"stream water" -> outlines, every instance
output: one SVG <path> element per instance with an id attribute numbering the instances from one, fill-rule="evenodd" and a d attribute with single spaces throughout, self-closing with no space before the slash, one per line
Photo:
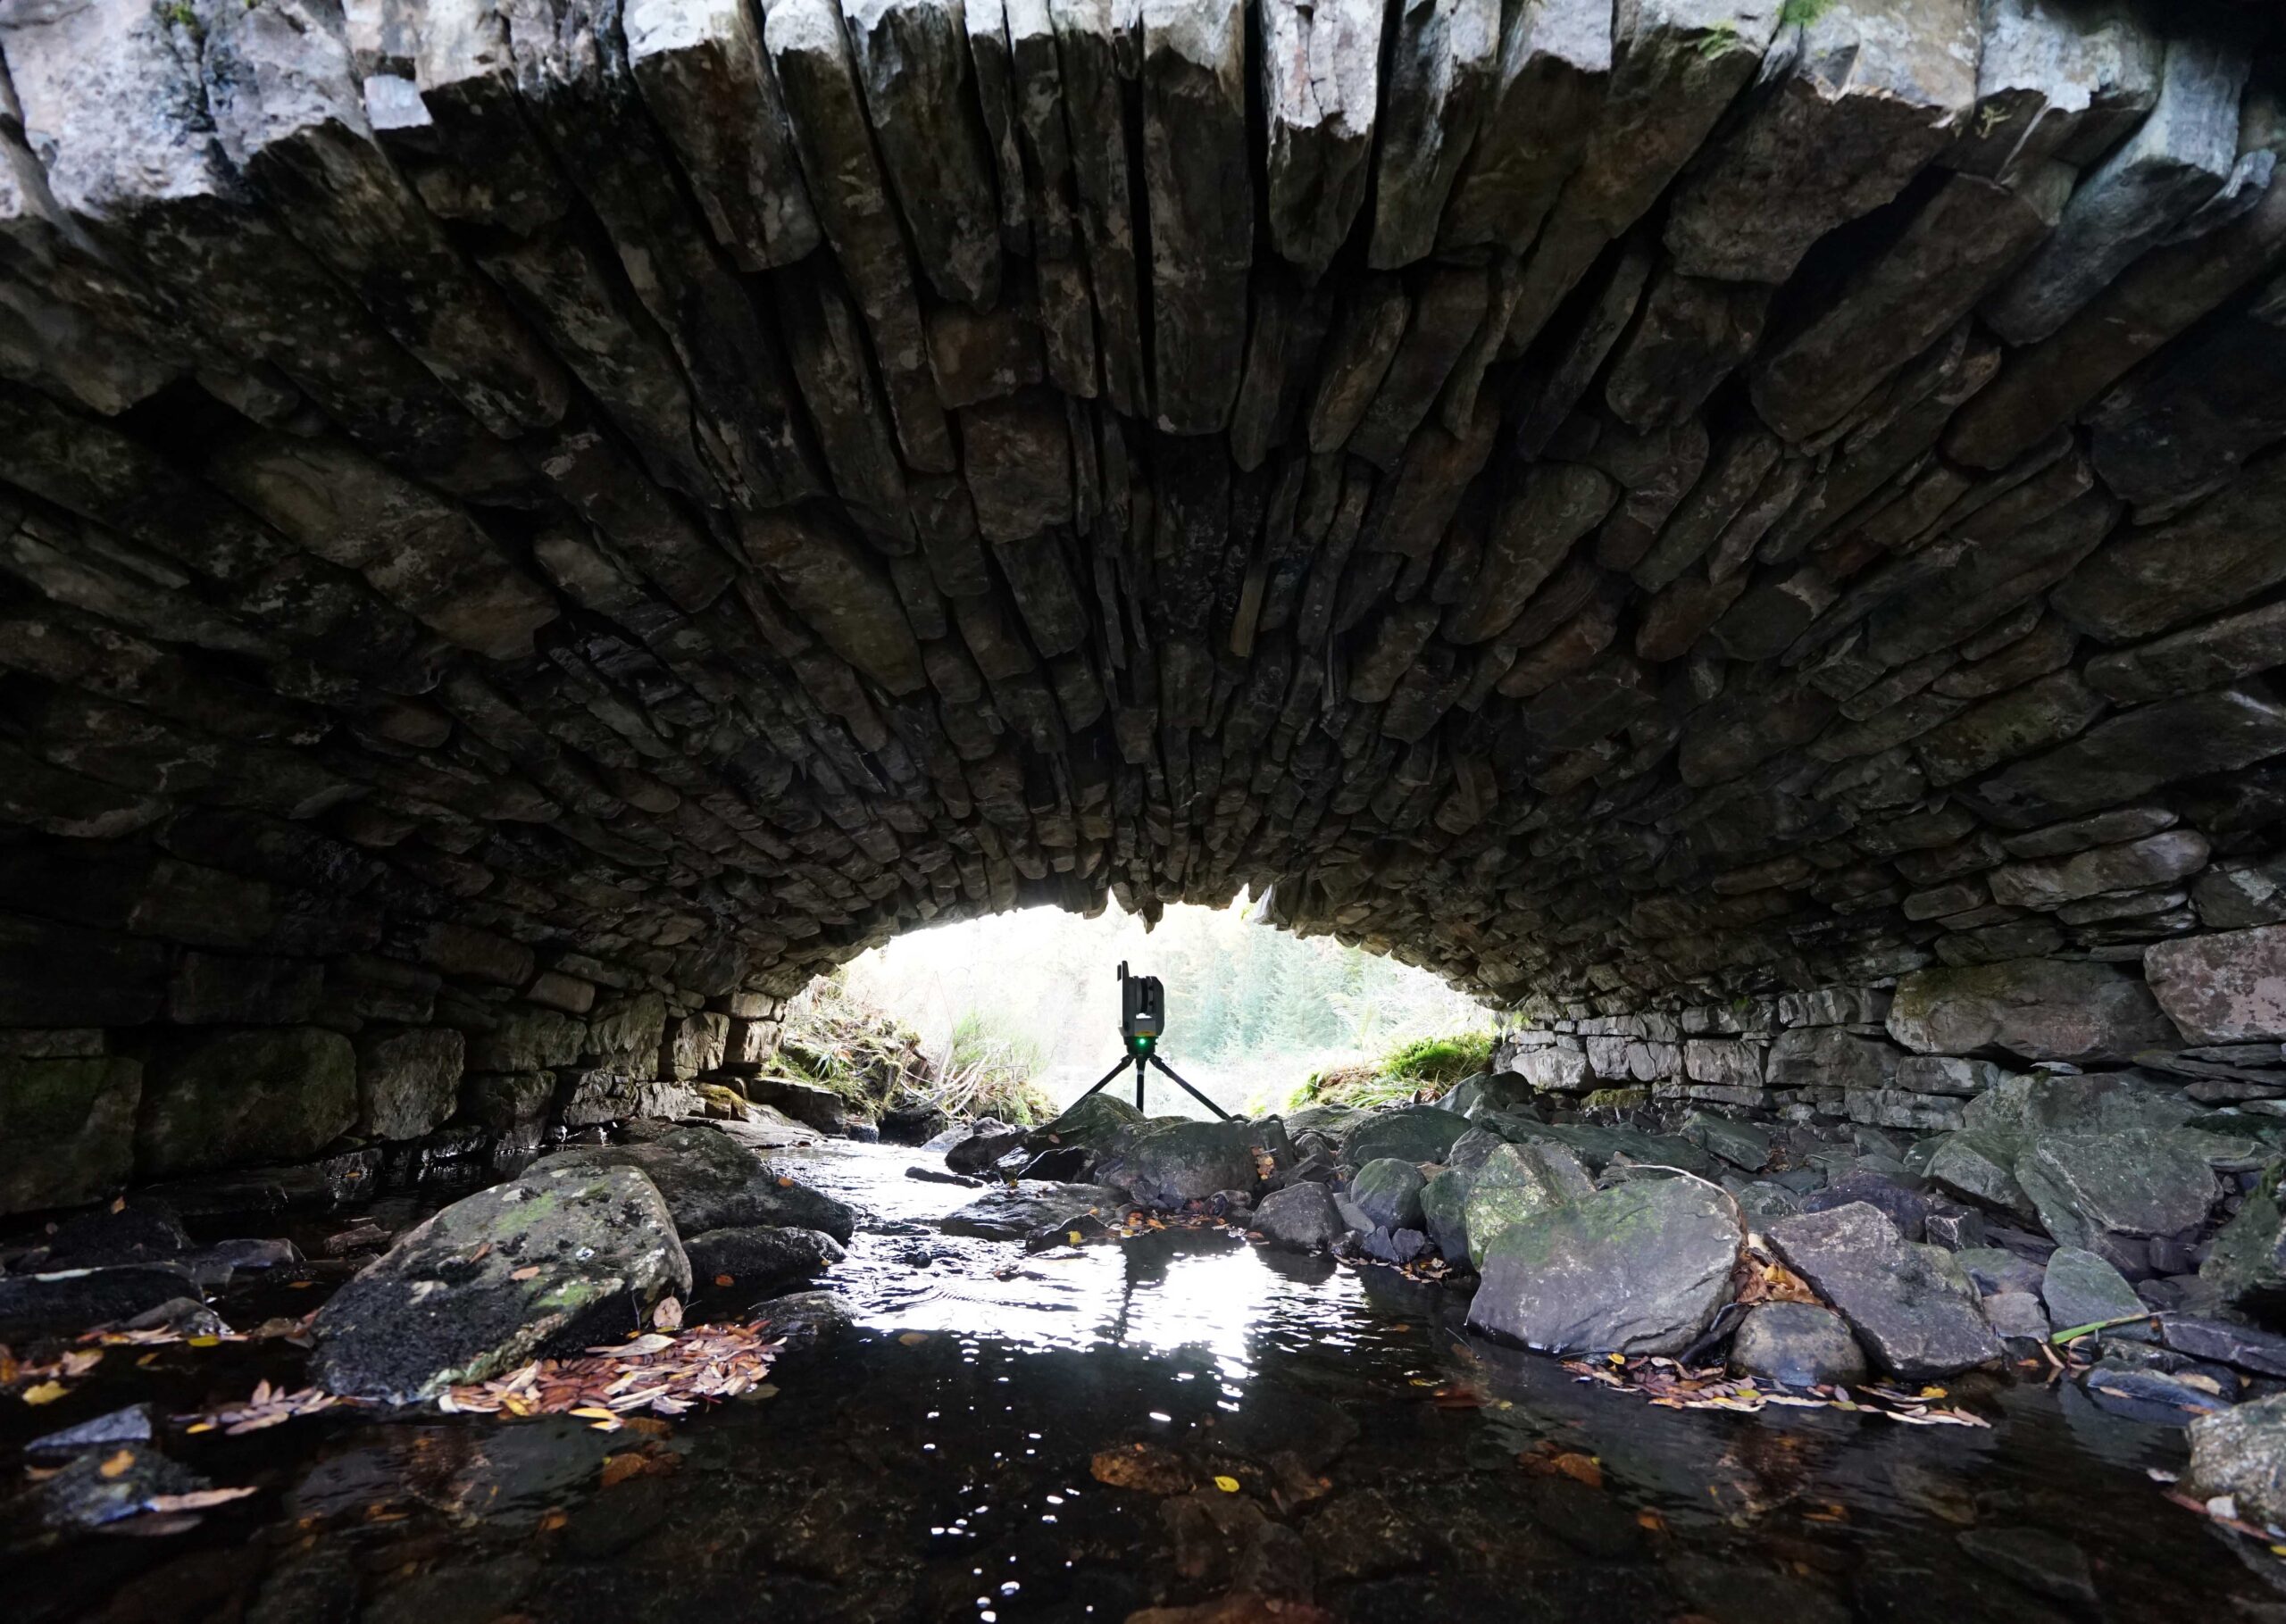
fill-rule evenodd
<path id="1" fill-rule="evenodd" d="M 974 1192 L 905 1177 L 917 1152 L 835 1143 L 780 1153 L 790 1170 L 860 1209 L 859 1235 L 827 1284 L 847 1300 L 857 1333 L 777 1366 L 771 1393 L 680 1419 L 667 1437 L 601 1433 L 572 1417 L 377 1419 L 343 1409 L 238 1437 L 168 1436 L 165 1452 L 216 1482 L 260 1491 L 172 1534 L 99 1533 L 0 1555 L 0 1613 L 16 1620 L 360 1620 L 362 1624 L 489 1624 L 496 1620 L 1109 1620 L 1250 1591 L 1312 1597 L 1316 1607 L 1176 1613 L 1199 1619 L 1816 1621 L 1824 1620 L 2286 1619 L 2260 1556 L 2163 1499 L 2148 1470 L 2181 1467 L 2182 1433 L 2099 1412 L 2070 1385 L 1973 1378 L 1951 1390 L 1990 1428 L 1918 1428 L 1831 1411 L 1675 1412 L 1580 1382 L 1556 1362 L 1473 1341 L 1458 1329 L 1464 1298 L 1388 1271 L 1266 1252 L 1224 1230 L 1181 1231 L 1028 1257 L 1018 1244 L 947 1237 L 939 1221 Z M 0 1470 L 21 1478 L 29 1438 L 146 1398 L 175 1414 L 245 1398 L 258 1380 L 300 1387 L 302 1353 L 276 1341 L 115 1351 L 58 1402 L 0 1406 Z M 313 1307 L 325 1285 L 270 1280 L 221 1302 L 234 1325 Z M 2097 1603 L 2022 1587 L 2053 1568 L 2059 1540 L 2086 1554 Z M 694 1315 L 738 1316 L 746 1304 L 699 1297 Z M 337 1211 L 302 1239 L 346 1227 Z"/>

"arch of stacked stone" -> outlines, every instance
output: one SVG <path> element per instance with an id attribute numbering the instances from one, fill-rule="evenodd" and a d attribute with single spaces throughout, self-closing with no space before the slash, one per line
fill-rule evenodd
<path id="1" fill-rule="evenodd" d="M 759 1062 L 780 999 L 851 954 L 919 925 L 1036 903 L 1142 910 L 1267 888 L 1273 920 L 1388 951 L 1546 1023 L 1566 1064 L 1768 1098 L 1777 1067 L 1748 1041 L 1686 1064 L 1685 1038 L 1777 1039 L 1788 1010 L 1836 1048 L 2231 1066 L 2285 1034 L 2286 805 L 2286 121 L 2268 6 L 1931 0 L 6 0 L 0 23 L 0 1211 L 61 1204 L 139 1179 L 429 1135 L 450 1120 L 499 1135 L 658 1108 L 682 1081 Z"/>

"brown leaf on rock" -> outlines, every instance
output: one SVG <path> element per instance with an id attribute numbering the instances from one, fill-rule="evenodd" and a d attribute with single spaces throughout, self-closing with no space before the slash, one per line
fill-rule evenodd
<path id="1" fill-rule="evenodd" d="M 1163 1446 L 1147 1443 L 1137 1443 L 1097 1453 L 1090 1462 L 1091 1474 L 1108 1486 L 1167 1496 L 1186 1492 L 1192 1485 L 1192 1474 L 1179 1456 Z"/>

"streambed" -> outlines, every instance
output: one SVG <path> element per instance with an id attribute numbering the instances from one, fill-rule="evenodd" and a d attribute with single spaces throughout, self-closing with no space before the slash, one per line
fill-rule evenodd
<path id="1" fill-rule="evenodd" d="M 1558 1363 L 1464 1336 L 1462 1295 L 1386 1270 L 1266 1251 L 1224 1229 L 1177 1230 L 1028 1256 L 1018 1244 L 946 1235 L 939 1222 L 974 1191 L 906 1177 L 913 1150 L 836 1141 L 774 1153 L 788 1171 L 860 1211 L 848 1258 L 827 1277 L 855 1327 L 824 1349 L 780 1360 L 768 1394 L 680 1417 L 663 1430 L 602 1433 L 578 1418 L 374 1417 L 346 1407 L 241 1437 L 165 1435 L 160 1447 L 213 1482 L 257 1490 L 174 1533 L 102 1532 L 9 1553 L 0 1572 L 13 1619 L 313 1620 L 433 1624 L 609 1620 L 1122 1620 L 1145 1608 L 1192 1608 L 1168 1619 L 1401 1620 L 1842 1619 L 2266 1618 L 2282 1610 L 2259 1552 L 2167 1503 L 2148 1473 L 2182 1464 L 2183 1434 L 2098 1410 L 2072 1384 L 1972 1375 L 1948 1386 L 1990 1428 L 1916 1428 L 1832 1411 L 1675 1412 L 1580 1382 Z M 304 1383 L 302 1351 L 280 1340 L 113 1351 L 54 1403 L 0 1408 L 0 1455 L 20 1478 L 29 1439 L 145 1399 L 176 1415 Z M 307 1312 L 329 1285 L 269 1276 L 218 1303 L 234 1326 Z M 305 1247 L 356 1221 L 349 1208 L 307 1221 Z M 700 1295 L 693 1316 L 737 1317 L 746 1304 Z M 421 1205 L 396 1196 L 379 1216 L 400 1228 Z M 1308 1598 L 1277 1613 L 1227 1597 Z"/>

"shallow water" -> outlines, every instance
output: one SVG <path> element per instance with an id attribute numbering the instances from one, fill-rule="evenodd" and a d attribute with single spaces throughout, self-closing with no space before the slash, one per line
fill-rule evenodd
<path id="1" fill-rule="evenodd" d="M 861 1329 L 826 1353 L 781 1361 L 771 1395 L 682 1418 L 665 1438 L 601 1434 L 572 1418 L 378 1420 L 338 1411 L 239 1438 L 171 1437 L 166 1452 L 216 1482 L 262 1490 L 172 1536 L 96 1535 L 0 1558 L 1 1611 L 13 1619 L 340 1620 L 416 1624 L 610 1620 L 1111 1620 L 1251 1588 L 1310 1595 L 1339 1620 L 1867 1620 L 2218 1619 L 2286 1617 L 2252 1554 L 2165 1500 L 2145 1469 L 2181 1467 L 2182 1434 L 2099 1412 L 2074 1389 L 1976 1378 L 1952 1388 L 1991 1428 L 1917 1428 L 1831 1412 L 1676 1412 L 1578 1382 L 1556 1363 L 1461 1336 L 1462 1297 L 1396 1275 L 1265 1252 L 1225 1231 L 1180 1232 L 1028 1257 L 1018 1244 L 945 1237 L 938 1221 L 975 1192 L 905 1177 L 918 1152 L 834 1143 L 776 1156 L 864 1213 L 848 1260 L 830 1276 Z M 259 1378 L 299 1387 L 299 1353 L 278 1343 L 115 1351 L 63 1401 L 0 1412 L 0 1469 L 18 1474 L 26 1439 L 146 1397 L 177 1413 L 246 1396 Z M 2071 1540 L 2091 1562 L 2100 1609 L 2023 1590 L 1959 1543 L 2023 1529 Z M 269 1282 L 223 1301 L 234 1325 L 313 1307 L 325 1286 Z M 1122 1451 L 1197 1490 L 1188 1497 L 1107 1486 L 1090 1469 L 1100 1451 Z M 1556 1454 L 1593 1457 L 1599 1484 L 1549 1469 Z M 605 1477 L 605 1458 L 632 1453 L 645 1470 Z M 733 1316 L 747 1305 L 701 1297 L 694 1310 Z"/>

